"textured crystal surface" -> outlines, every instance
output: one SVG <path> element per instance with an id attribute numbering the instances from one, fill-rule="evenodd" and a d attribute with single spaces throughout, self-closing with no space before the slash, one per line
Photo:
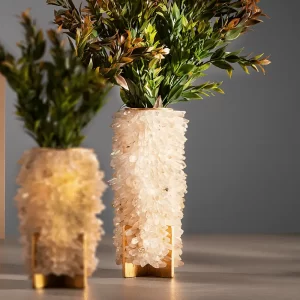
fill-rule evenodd
<path id="1" fill-rule="evenodd" d="M 187 190 L 185 168 L 184 146 L 186 141 L 185 135 L 188 121 L 184 118 L 185 112 L 168 109 L 125 109 L 115 114 L 114 121 L 112 127 L 114 131 L 112 159 L 111 163 L 114 173 L 111 183 L 115 196 L 113 204 L 115 211 L 114 223 L 115 227 L 114 236 L 114 244 L 116 248 L 116 264 L 121 264 L 123 259 L 122 242 L 122 231 L 124 224 L 132 227 L 126 231 L 127 246 L 124 253 L 127 262 L 143 266 L 149 264 L 156 268 L 165 266 L 166 256 L 171 248 L 170 240 L 167 234 L 167 226 L 174 226 L 174 248 L 175 266 L 181 265 L 182 243 L 181 237 L 182 233 L 182 222 L 184 203 L 184 197 Z"/>
<path id="2" fill-rule="evenodd" d="M 101 197 L 106 188 L 103 178 L 104 174 L 99 169 L 99 163 L 93 150 L 76 148 L 74 149 L 60 150 L 41 148 L 34 148 L 24 153 L 20 161 L 21 169 L 16 181 L 20 186 L 16 198 L 19 214 L 21 237 L 24 247 L 26 259 L 29 269 L 31 261 L 31 238 L 34 233 L 39 233 L 37 248 L 36 272 L 46 275 L 50 274 L 75 276 L 83 274 L 82 262 L 83 258 L 83 248 L 79 238 L 79 234 L 84 234 L 86 242 L 86 256 L 87 272 L 90 276 L 97 266 L 98 260 L 95 254 L 96 248 L 104 232 L 102 228 L 102 221 L 95 215 L 102 212 L 104 208 Z"/>

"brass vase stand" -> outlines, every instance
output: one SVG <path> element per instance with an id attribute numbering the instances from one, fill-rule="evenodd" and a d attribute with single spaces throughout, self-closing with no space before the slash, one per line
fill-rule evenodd
<path id="1" fill-rule="evenodd" d="M 31 261 L 32 275 L 31 273 L 32 279 L 32 286 L 34 289 L 55 288 L 62 288 L 83 289 L 86 287 L 87 283 L 86 257 L 86 246 L 85 239 L 83 234 L 79 235 L 79 239 L 82 245 L 83 257 L 83 275 L 78 275 L 74 277 L 67 276 L 63 275 L 61 276 L 57 276 L 53 274 L 47 275 L 40 274 L 35 272 L 37 265 L 37 247 L 39 236 L 38 232 L 32 236 Z"/>
<path id="2" fill-rule="evenodd" d="M 123 262 L 122 266 L 123 276 L 125 278 L 144 277 L 148 276 L 166 278 L 174 278 L 174 254 L 173 256 L 174 240 L 173 227 L 169 226 L 167 230 L 168 232 L 168 236 L 171 240 L 172 248 L 167 255 L 169 259 L 166 260 L 167 266 L 163 268 L 155 268 L 150 265 L 147 265 L 143 267 L 126 262 L 125 255 L 125 248 L 127 245 L 127 241 L 125 233 L 132 226 L 123 226 Z"/>

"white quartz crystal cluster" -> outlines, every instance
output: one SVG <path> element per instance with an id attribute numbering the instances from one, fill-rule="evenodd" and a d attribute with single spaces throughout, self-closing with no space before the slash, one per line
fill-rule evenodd
<path id="1" fill-rule="evenodd" d="M 124 226 L 131 226 L 126 231 L 125 236 L 127 245 L 124 253 L 126 262 L 144 266 L 149 264 L 156 268 L 165 267 L 168 253 L 171 248 L 170 240 L 167 231 L 168 226 L 173 226 L 174 234 L 174 251 L 175 267 L 183 264 L 181 260 L 182 248 L 182 242 L 181 237 L 183 232 L 181 221 L 183 217 L 184 197 L 187 190 L 185 168 L 185 152 L 184 148 L 186 140 L 185 135 L 188 121 L 184 118 L 185 112 L 164 108 L 158 109 L 125 109 L 116 113 L 112 126 L 114 132 L 112 160 L 111 165 L 114 170 L 114 174 L 111 183 L 115 196 L 113 204 L 115 211 L 114 223 L 115 227 L 114 236 L 114 244 L 116 248 L 116 263 L 121 265 L 123 258 L 122 239 Z"/>
<path id="2" fill-rule="evenodd" d="M 36 259 L 36 273 L 74 276 L 83 274 L 83 247 L 79 237 L 83 233 L 86 241 L 86 266 L 88 275 L 91 275 L 97 266 L 98 260 L 95 254 L 97 246 L 104 232 L 102 228 L 102 221 L 95 216 L 103 211 L 104 207 L 101 197 L 106 188 L 103 178 L 104 174 L 99 169 L 99 163 L 93 150 L 76 148 L 63 150 L 40 148 L 34 148 L 24 153 L 20 161 L 21 167 L 17 182 L 20 186 L 16 198 L 19 215 L 21 236 L 25 251 L 27 264 L 30 269 L 31 262 L 31 245 L 32 237 L 35 233 L 39 234 Z"/>

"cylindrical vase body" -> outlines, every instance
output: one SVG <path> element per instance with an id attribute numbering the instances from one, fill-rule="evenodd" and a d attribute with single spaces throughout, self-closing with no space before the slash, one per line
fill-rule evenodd
<path id="1" fill-rule="evenodd" d="M 183 217 L 184 199 L 187 188 L 186 181 L 184 148 L 186 140 L 185 135 L 188 121 L 184 118 L 185 112 L 164 108 L 159 109 L 125 109 L 116 113 L 112 127 L 114 132 L 112 160 L 111 165 L 114 170 L 114 174 L 111 183 L 115 196 L 113 204 L 115 211 L 114 223 L 115 227 L 114 236 L 114 244 L 116 248 L 116 264 L 121 264 L 124 258 L 126 262 L 142 266 L 149 264 L 156 268 L 165 267 L 168 253 L 172 246 L 167 232 L 168 226 L 173 226 L 173 253 L 175 266 L 181 265 L 182 243 L 181 237 L 183 232 L 181 221 Z M 123 250 L 123 235 L 126 240 L 126 246 Z M 128 229 L 123 233 L 124 225 Z"/>
<path id="2" fill-rule="evenodd" d="M 85 259 L 86 272 L 90 276 L 97 266 L 96 248 L 104 232 L 102 228 L 102 222 L 96 215 L 102 212 L 104 208 L 101 197 L 106 188 L 103 178 L 104 174 L 99 169 L 99 163 L 93 150 L 76 148 L 72 149 L 61 150 L 42 148 L 36 148 L 25 152 L 20 161 L 21 169 L 17 181 L 20 187 L 16 196 L 16 200 L 19 213 L 20 229 L 28 266 L 32 265 L 32 258 L 35 259 L 36 268 L 35 272 L 47 275 L 52 274 L 74 276 L 83 274 L 83 259 Z M 38 233 L 37 255 L 33 258 L 31 253 L 32 243 L 32 236 Z M 83 252 L 83 246 L 79 236 L 84 236 L 85 244 L 85 258 Z"/>

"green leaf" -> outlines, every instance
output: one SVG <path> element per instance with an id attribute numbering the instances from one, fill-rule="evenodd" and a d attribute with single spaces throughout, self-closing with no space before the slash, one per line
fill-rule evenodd
<path id="1" fill-rule="evenodd" d="M 98 37 L 98 33 L 97 30 L 94 29 L 92 32 L 92 36 L 95 38 Z"/>
<path id="2" fill-rule="evenodd" d="M 181 35 L 180 34 L 182 30 L 182 20 L 180 19 L 178 19 L 175 23 L 173 31 L 173 35 L 175 32 L 177 35 Z"/>
<path id="3" fill-rule="evenodd" d="M 216 49 L 216 52 L 212 55 L 211 59 L 214 60 L 223 58 L 225 54 L 225 50 L 227 46 L 226 44 L 225 47 L 224 45 L 221 49 L 220 47 L 217 51 Z"/>
<path id="4" fill-rule="evenodd" d="M 181 95 L 184 87 L 181 85 L 176 85 L 178 86 L 174 86 L 171 90 L 168 97 L 168 102 L 170 103 L 178 99 Z"/>
<path id="5" fill-rule="evenodd" d="M 223 90 L 221 88 L 215 87 L 217 88 L 213 88 L 214 91 L 222 94 L 225 94 Z"/>
<path id="6" fill-rule="evenodd" d="M 212 63 L 214 64 L 213 65 L 219 68 L 227 70 L 233 70 L 233 67 L 228 63 L 224 61 L 216 61 Z"/>
<path id="7" fill-rule="evenodd" d="M 40 126 L 41 122 L 41 120 L 36 120 L 34 126 L 34 132 L 37 132 Z"/>
<path id="8" fill-rule="evenodd" d="M 259 72 L 259 70 L 257 66 L 253 64 L 250 66 L 257 72 Z"/>
<path id="9" fill-rule="evenodd" d="M 241 68 L 243 69 L 245 73 L 249 75 L 250 73 L 248 69 L 245 65 L 240 64 Z"/>
<path id="10" fill-rule="evenodd" d="M 157 64 L 159 61 L 160 60 L 155 58 L 151 60 L 149 64 L 149 68 L 151 69 L 155 68 Z"/>
<path id="11" fill-rule="evenodd" d="M 216 41 L 212 39 L 208 39 L 210 40 L 206 40 L 204 43 L 203 48 L 204 52 L 206 50 L 210 50 L 214 48 L 215 48 L 219 41 Z"/>
<path id="12" fill-rule="evenodd" d="M 189 24 L 187 19 L 183 14 L 182 19 L 182 23 L 183 27 L 187 27 Z"/>
<path id="13" fill-rule="evenodd" d="M 176 3 L 173 5 L 172 14 L 176 21 L 177 20 L 180 18 L 180 11 Z"/>
<path id="14" fill-rule="evenodd" d="M 264 53 L 261 54 L 254 57 L 253 56 L 253 60 L 258 60 L 263 57 Z"/>
<path id="15" fill-rule="evenodd" d="M 195 68 L 195 66 L 191 64 L 185 64 L 187 65 L 182 65 L 179 69 L 177 73 L 177 76 L 181 76 L 186 75 L 193 71 Z"/>
<path id="16" fill-rule="evenodd" d="M 156 12 L 156 14 L 164 18 L 165 18 L 165 15 L 161 12 Z"/>
<path id="17" fill-rule="evenodd" d="M 160 84 L 165 78 L 165 77 L 161 75 L 161 76 L 156 77 L 154 80 L 155 85 L 156 85 L 158 88 Z"/>
<path id="18" fill-rule="evenodd" d="M 211 64 L 212 63 L 206 63 L 201 66 L 197 68 L 197 72 L 201 72 L 205 71 L 210 68 Z"/>
<path id="19" fill-rule="evenodd" d="M 156 99 L 147 94 L 145 94 L 145 96 L 151 104 L 153 108 L 154 104 L 155 106 L 156 100 Z"/>
<path id="20" fill-rule="evenodd" d="M 204 98 L 202 97 L 197 93 L 191 92 L 184 92 L 183 94 L 182 92 L 182 97 L 189 99 L 198 99 L 202 100 Z"/>
<path id="21" fill-rule="evenodd" d="M 125 90 L 123 89 L 120 90 L 120 95 L 122 100 L 125 104 L 129 102 L 129 99 Z"/>
<path id="22" fill-rule="evenodd" d="M 236 63 L 240 61 L 240 57 L 239 57 L 236 55 L 230 55 L 226 57 L 225 60 L 231 63 Z"/>
<path id="23" fill-rule="evenodd" d="M 227 72 L 229 77 L 232 78 L 233 73 L 233 69 L 228 69 Z"/>
<path id="24" fill-rule="evenodd" d="M 237 39 L 240 35 L 244 29 L 243 27 L 239 27 L 241 28 L 236 28 L 227 32 L 225 36 L 226 40 L 230 41 L 233 40 Z"/>

